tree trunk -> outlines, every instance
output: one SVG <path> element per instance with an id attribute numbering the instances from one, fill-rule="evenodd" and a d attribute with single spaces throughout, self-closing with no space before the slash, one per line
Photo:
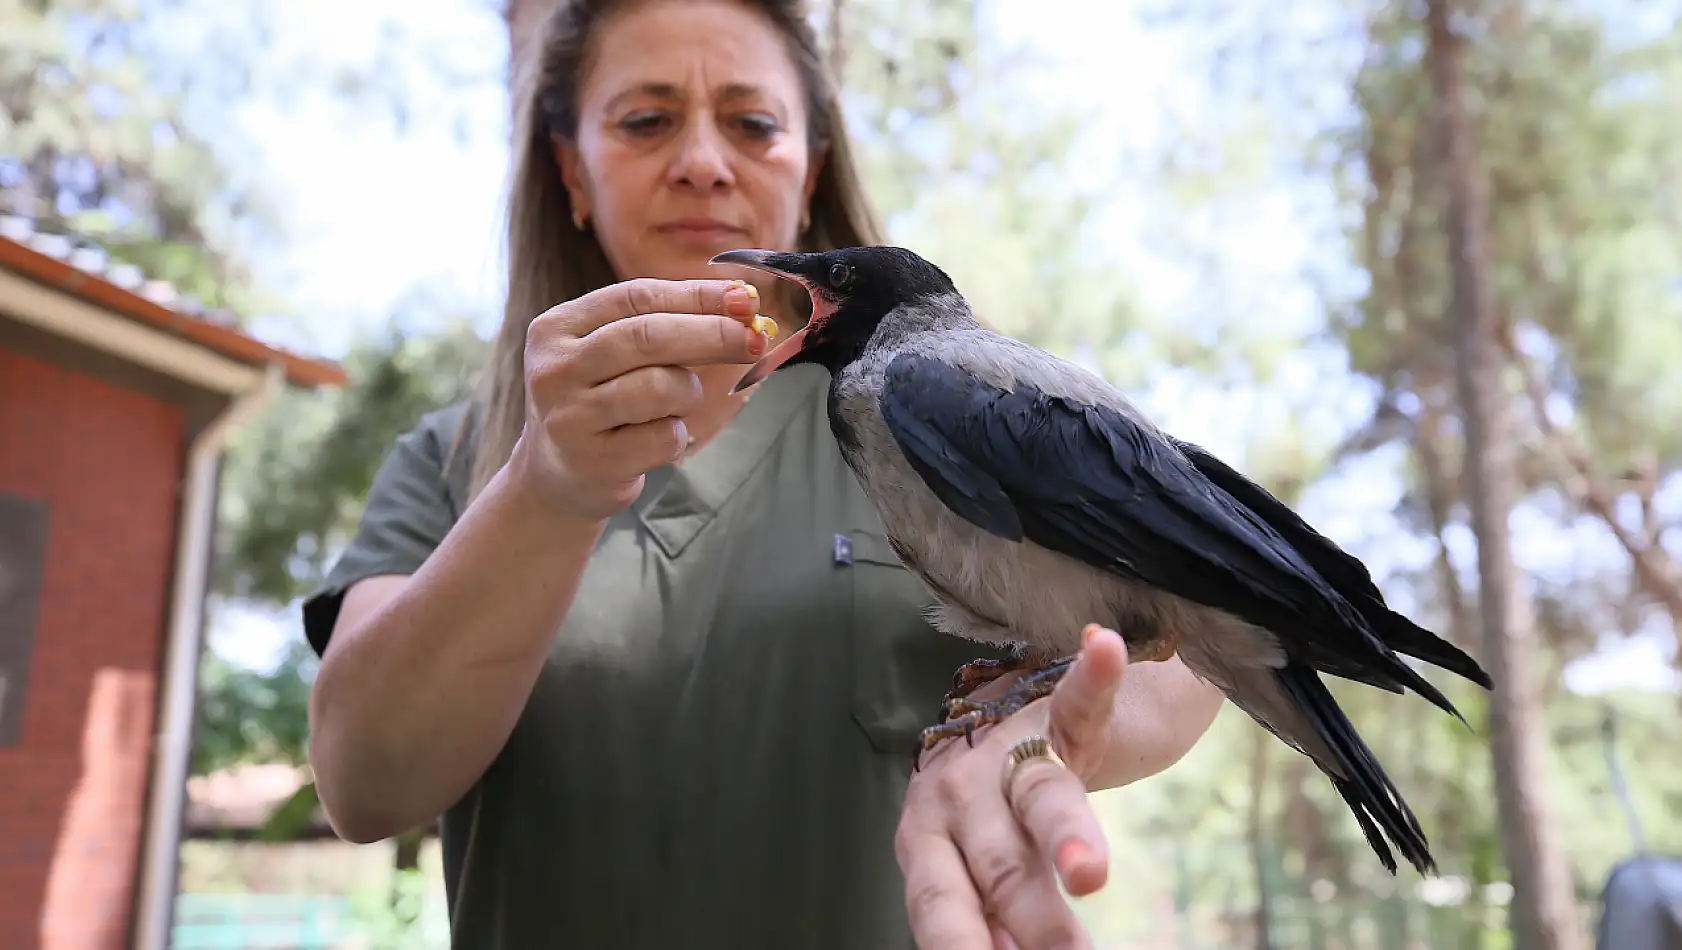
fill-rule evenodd
<path id="1" fill-rule="evenodd" d="M 1423 470 L 1428 504 L 1437 550 L 1434 562 L 1449 616 L 1449 640 L 1465 647 L 1474 639 L 1475 626 L 1467 608 L 1467 598 L 1449 554 L 1446 538 L 1452 502 L 1452 477 L 1438 447 L 1443 435 L 1443 420 L 1434 408 L 1425 413 L 1413 444 Z M 1463 906 L 1465 913 L 1450 920 L 1439 912 L 1427 911 L 1427 929 L 1436 934 L 1446 929 L 1454 935 L 1452 945 L 1462 950 L 1482 950 L 1485 944 L 1486 883 L 1478 870 L 1482 865 L 1475 848 L 1476 832 L 1468 830 L 1466 818 L 1471 812 L 1465 778 L 1450 779 L 1443 805 L 1446 817 L 1440 829 L 1451 846 L 1470 853 L 1474 888 Z M 1469 743 L 1457 737 L 1454 748 L 1457 760 L 1465 769 L 1457 774 L 1464 776 L 1477 766 L 1474 758 L 1466 751 Z"/>
<path id="2" fill-rule="evenodd" d="M 1427 504 L 1438 549 L 1434 564 L 1442 598 L 1448 617 L 1448 640 L 1465 648 L 1472 643 L 1474 627 L 1467 613 L 1467 599 L 1448 551 L 1446 532 L 1450 525 L 1453 500 L 1452 482 L 1447 463 L 1438 447 L 1442 438 L 1442 419 L 1435 408 L 1425 411 L 1412 445 L 1421 465 Z"/>
<path id="3" fill-rule="evenodd" d="M 405 871 L 418 869 L 421 851 L 425 843 L 429 826 L 423 826 L 405 832 L 397 837 L 394 842 L 393 871 Z"/>
<path id="4" fill-rule="evenodd" d="M 1543 770 L 1544 728 L 1531 672 L 1536 645 L 1529 609 L 1511 553 L 1508 519 L 1519 493 L 1512 444 L 1512 407 L 1501 385 L 1503 365 L 1497 316 L 1487 261 L 1486 200 L 1472 145 L 1464 101 L 1461 41 L 1450 25 L 1449 0 L 1427 0 L 1428 58 L 1434 88 L 1442 179 L 1446 185 L 1456 372 L 1465 436 L 1464 472 L 1471 525 L 1477 541 L 1480 616 L 1485 658 L 1496 685 L 1489 703 L 1491 748 L 1504 852 L 1514 890 L 1511 919 L 1517 950 L 1578 950 L 1582 946 L 1571 877 L 1552 830 Z"/>
<path id="5" fill-rule="evenodd" d="M 1269 871 L 1272 862 L 1267 845 L 1265 802 L 1263 793 L 1268 780 L 1270 741 L 1256 741 L 1251 751 L 1249 766 L 1249 809 L 1247 838 L 1252 860 L 1257 892 L 1257 903 L 1253 919 L 1256 950 L 1273 950 L 1272 901 L 1272 876 Z"/>

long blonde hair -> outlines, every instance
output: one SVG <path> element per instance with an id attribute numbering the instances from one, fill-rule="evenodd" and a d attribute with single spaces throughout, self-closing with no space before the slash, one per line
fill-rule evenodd
<path id="1" fill-rule="evenodd" d="M 571 140 L 577 132 L 577 98 L 594 29 L 624 0 L 561 0 L 545 21 L 539 41 L 529 45 L 536 60 L 514 70 L 513 149 L 507 224 L 508 281 L 503 320 L 479 382 L 477 393 L 451 448 L 451 456 L 472 441 L 471 495 L 475 497 L 509 458 L 523 430 L 525 416 L 524 351 L 528 324 L 546 309 L 618 281 L 592 228 L 573 227 L 569 200 L 553 155 L 551 133 Z M 803 251 L 883 243 L 880 225 L 868 202 L 846 135 L 839 99 L 800 0 L 740 0 L 765 16 L 786 40 L 803 87 L 813 161 L 823 161 L 809 207 L 809 224 L 798 241 Z M 809 306 L 804 294 L 790 295 L 789 304 L 805 320 Z"/>

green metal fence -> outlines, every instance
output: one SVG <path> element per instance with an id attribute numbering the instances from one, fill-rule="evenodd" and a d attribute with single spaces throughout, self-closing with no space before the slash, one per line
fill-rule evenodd
<path id="1" fill-rule="evenodd" d="M 211 894 L 183 894 L 177 898 L 171 950 L 337 950 L 356 938 L 358 929 L 352 920 L 347 898 L 326 896 Z"/>
<path id="2" fill-rule="evenodd" d="M 388 895 L 367 895 L 363 897 L 219 893 L 188 893 L 177 897 L 171 950 L 445 950 L 449 944 L 447 916 L 441 902 L 423 900 L 421 895 L 404 893 L 405 913 L 394 913 Z"/>

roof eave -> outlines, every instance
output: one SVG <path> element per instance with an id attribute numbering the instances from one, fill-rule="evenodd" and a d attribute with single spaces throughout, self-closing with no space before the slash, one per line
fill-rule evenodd
<path id="1" fill-rule="evenodd" d="M 0 300 L 7 311 L 24 320 L 62 333 L 66 318 L 87 325 L 89 315 L 82 307 L 129 323 L 153 336 L 167 337 L 219 358 L 223 362 L 258 370 L 271 364 L 280 365 L 289 383 L 306 389 L 343 386 L 349 381 L 343 369 L 332 362 L 304 357 L 269 346 L 230 327 L 219 326 L 171 309 L 59 259 L 9 239 L 0 239 Z"/>

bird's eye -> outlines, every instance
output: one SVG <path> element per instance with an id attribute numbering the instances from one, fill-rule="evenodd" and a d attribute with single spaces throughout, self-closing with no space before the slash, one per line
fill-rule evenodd
<path id="1" fill-rule="evenodd" d="M 829 282 L 835 289 L 843 289 L 852 279 L 852 270 L 846 263 L 835 263 L 829 270 Z"/>

